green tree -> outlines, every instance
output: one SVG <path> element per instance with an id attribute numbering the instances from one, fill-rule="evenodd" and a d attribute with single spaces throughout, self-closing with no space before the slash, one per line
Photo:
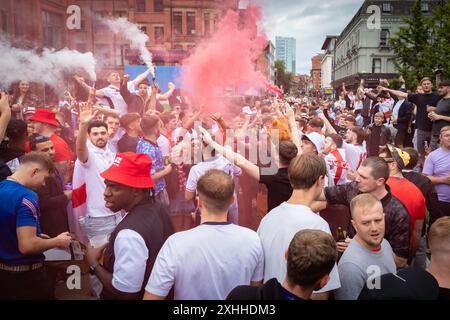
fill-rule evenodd
<path id="1" fill-rule="evenodd" d="M 283 86 L 284 93 L 285 92 L 289 92 L 291 88 L 292 77 L 292 73 L 286 71 L 285 65 L 284 61 L 278 60 L 276 61 L 275 62 L 275 67 L 277 70 L 277 85 L 279 86 Z"/>
<path id="2" fill-rule="evenodd" d="M 443 71 L 443 77 L 447 78 L 450 72 L 449 37 L 450 23 L 449 19 L 450 15 L 450 5 L 448 1 L 442 1 L 442 5 L 437 5 L 434 9 L 431 17 L 425 17 L 422 11 L 422 0 L 416 0 L 411 11 L 411 16 L 403 19 L 405 26 L 400 28 L 398 32 L 391 38 L 390 43 L 395 53 L 395 63 L 397 71 L 404 77 L 408 89 L 413 90 L 419 82 L 422 77 L 428 77 L 434 78 L 434 71 L 437 66 Z"/>

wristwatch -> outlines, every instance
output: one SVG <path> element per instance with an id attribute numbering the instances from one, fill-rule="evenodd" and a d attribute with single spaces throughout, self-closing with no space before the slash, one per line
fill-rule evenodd
<path id="1" fill-rule="evenodd" d="M 89 267 L 90 268 L 89 272 L 91 275 L 95 275 L 95 271 L 99 265 L 98 261 L 96 264 L 92 266 L 91 264 Z"/>

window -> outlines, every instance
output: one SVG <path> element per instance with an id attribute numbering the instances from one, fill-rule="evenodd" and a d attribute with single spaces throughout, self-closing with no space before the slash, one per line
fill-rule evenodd
<path id="1" fill-rule="evenodd" d="M 160 26 L 155 26 L 154 29 L 155 44 L 164 44 L 164 27 Z"/>
<path id="2" fill-rule="evenodd" d="M 375 59 L 373 59 L 372 68 L 372 73 L 381 73 L 381 59 L 377 58 Z"/>
<path id="3" fill-rule="evenodd" d="M 144 12 L 148 11 L 146 9 L 146 0 L 136 0 L 136 11 L 139 12 Z"/>
<path id="4" fill-rule="evenodd" d="M 114 55 L 115 53 L 115 67 L 120 67 L 124 65 L 124 49 L 125 45 L 116 45 Z"/>
<path id="5" fill-rule="evenodd" d="M 107 16 L 107 13 L 105 12 L 101 12 L 97 11 L 99 12 L 95 12 L 94 19 L 94 32 L 97 33 L 101 33 L 107 30 L 107 26 L 102 22 L 103 18 Z"/>
<path id="6" fill-rule="evenodd" d="M 427 3 L 423 3 L 422 2 L 421 7 L 422 12 L 429 12 L 429 4 Z"/>
<path id="7" fill-rule="evenodd" d="M 0 30 L 6 33 L 8 33 L 9 15 L 9 1 L 7 0 L 1 0 L 0 3 Z"/>
<path id="8" fill-rule="evenodd" d="M 390 34 L 389 29 L 382 29 L 380 32 L 380 46 L 387 46 L 388 44 Z"/>
<path id="9" fill-rule="evenodd" d="M 163 0 L 155 0 L 153 1 L 154 5 L 154 12 L 162 12 L 164 9 Z"/>
<path id="10" fill-rule="evenodd" d="M 383 13 L 391 13 L 392 9 L 391 4 L 389 3 L 383 3 L 382 9 Z"/>
<path id="11" fill-rule="evenodd" d="M 24 22 L 23 15 L 24 15 L 23 11 L 24 9 L 23 4 L 23 0 L 18 0 L 20 1 L 14 1 L 13 4 L 14 27 L 14 32 L 16 37 L 20 37 L 24 35 Z"/>
<path id="12" fill-rule="evenodd" d="M 211 35 L 211 17 L 210 13 L 205 13 L 204 16 L 204 34 L 207 35 Z"/>
<path id="13" fill-rule="evenodd" d="M 187 34 L 190 35 L 195 35 L 196 33 L 196 17 L 195 12 L 187 12 Z"/>
<path id="14" fill-rule="evenodd" d="M 42 21 L 44 44 L 45 46 L 51 48 L 59 49 L 63 47 L 63 37 L 64 19 L 62 15 L 56 14 L 52 12 L 46 11 L 42 11 Z"/>
<path id="15" fill-rule="evenodd" d="M 173 12 L 173 31 L 175 35 L 181 35 L 182 33 L 182 12 Z"/>
<path id="16" fill-rule="evenodd" d="M 147 34 L 147 27 L 145 26 L 140 26 L 139 28 L 143 33 Z"/>

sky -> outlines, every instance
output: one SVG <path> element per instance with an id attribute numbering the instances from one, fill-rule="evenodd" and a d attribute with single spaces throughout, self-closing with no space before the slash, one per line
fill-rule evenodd
<path id="1" fill-rule="evenodd" d="M 311 58 L 318 53 L 322 53 L 321 47 L 325 39 L 326 35 L 339 35 L 360 8 L 364 0 L 257 0 L 253 0 L 253 3 L 257 3 L 262 7 L 263 17 L 262 25 L 266 32 L 269 39 L 275 44 L 275 36 L 292 37 L 296 39 L 297 73 L 304 74 L 310 74 L 311 67 Z M 246 6 L 249 0 L 241 0 L 240 6 Z"/>

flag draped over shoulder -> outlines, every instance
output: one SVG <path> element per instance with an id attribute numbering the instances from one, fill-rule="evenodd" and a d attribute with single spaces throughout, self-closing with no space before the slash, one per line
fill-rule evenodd
<path id="1" fill-rule="evenodd" d="M 79 218 L 86 216 L 86 198 L 87 200 L 86 185 L 84 175 L 84 169 L 78 159 L 75 163 L 73 178 L 72 208 L 68 209 L 72 209 L 69 213 L 69 221 L 70 231 L 75 234 L 77 239 L 82 243 L 86 243 L 85 237 L 80 227 Z"/>

